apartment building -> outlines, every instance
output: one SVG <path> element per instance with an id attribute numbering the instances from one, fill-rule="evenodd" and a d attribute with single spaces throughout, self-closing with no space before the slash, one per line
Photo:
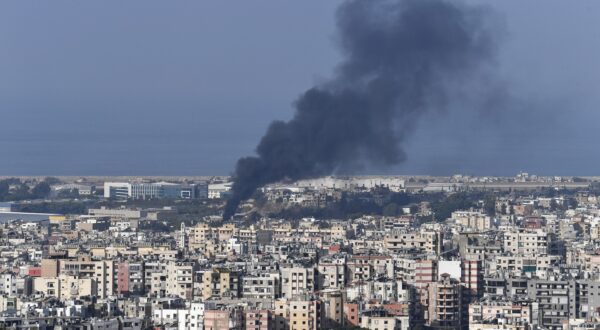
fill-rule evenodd
<path id="1" fill-rule="evenodd" d="M 477 211 L 456 211 L 452 213 L 451 218 L 456 224 L 462 227 L 475 231 L 486 231 L 494 228 L 494 224 L 493 219 L 489 216 L 481 212 Z"/>
<path id="2" fill-rule="evenodd" d="M 374 309 L 372 310 L 365 311 L 361 313 L 360 322 L 360 328 L 364 329 L 375 330 L 409 330 L 410 324 L 407 317 L 401 317 L 393 315 L 384 309 Z"/>
<path id="3" fill-rule="evenodd" d="M 186 299 L 191 299 L 193 294 L 193 274 L 195 270 L 195 265 L 191 262 L 180 262 L 170 261 L 166 267 L 166 285 L 165 290 L 168 295 L 177 296 Z"/>
<path id="4" fill-rule="evenodd" d="M 211 297 L 227 297 L 236 298 L 241 296 L 241 275 L 237 272 L 224 268 L 213 268 L 213 269 L 205 271 L 202 276 L 202 295 L 203 299 L 207 299 Z"/>
<path id="5" fill-rule="evenodd" d="M 204 315 L 204 330 L 221 330 L 242 329 L 245 325 L 243 322 L 244 313 L 242 309 L 235 307 L 230 308 L 216 309 L 209 309 L 205 310 Z"/>
<path id="6" fill-rule="evenodd" d="M 384 248 L 391 252 L 400 252 L 403 250 L 417 249 L 427 253 L 437 254 L 441 253 L 442 245 L 443 247 L 442 235 L 440 232 L 428 231 L 414 231 L 394 230 L 385 234 L 384 241 Z"/>
<path id="7" fill-rule="evenodd" d="M 425 316 L 426 323 L 430 328 L 439 329 L 449 328 L 458 329 L 462 327 L 466 321 L 463 317 L 463 308 L 462 287 L 456 279 L 451 278 L 449 274 L 442 274 L 439 281 L 433 282 L 428 285 L 428 300 L 427 313 Z"/>
<path id="8" fill-rule="evenodd" d="M 297 295 L 302 295 L 314 291 L 316 282 L 316 271 L 314 267 L 306 267 L 294 266 L 296 267 L 284 268 L 281 269 L 282 281 L 282 297 L 290 299 Z"/>
<path id="9" fill-rule="evenodd" d="M 571 311 L 570 309 L 569 292 L 570 285 L 574 285 L 566 280 L 553 278 L 548 280 L 536 279 L 532 279 L 527 282 L 527 294 L 529 298 L 536 302 L 538 307 L 532 310 L 532 323 L 551 330 L 557 330 L 562 329 L 563 320 L 569 319 Z"/>
<path id="10" fill-rule="evenodd" d="M 80 278 L 79 276 L 75 275 L 60 274 L 58 277 L 50 278 L 39 277 L 34 279 L 33 287 L 34 291 L 42 293 L 45 297 L 55 297 L 62 300 L 73 299 L 78 299 L 82 297 L 98 296 L 97 283 L 93 278 Z"/>
<path id="11" fill-rule="evenodd" d="M 294 300 L 288 301 L 289 307 L 289 330 L 314 330 L 321 329 L 321 315 L 323 315 L 322 304 L 319 300 L 306 300 L 303 299 L 299 300 Z"/>
<path id="12" fill-rule="evenodd" d="M 243 276 L 242 293 L 243 298 L 256 299 L 271 299 L 273 300 L 281 297 L 281 280 L 279 272 L 273 272 L 271 273 L 261 273 L 254 275 L 249 275 Z"/>
<path id="13" fill-rule="evenodd" d="M 125 261 L 123 262 L 119 262 L 117 268 L 117 294 L 124 295 L 143 295 L 146 289 L 145 284 L 144 262 L 133 262 Z"/>
<path id="14" fill-rule="evenodd" d="M 345 262 L 320 262 L 317 267 L 317 287 L 320 289 L 340 289 L 345 287 L 347 276 L 346 267 Z"/>
<path id="15" fill-rule="evenodd" d="M 263 310 L 247 310 L 245 313 L 245 330 L 272 330 L 274 325 L 272 319 L 272 311 L 267 309 Z"/>
<path id="16" fill-rule="evenodd" d="M 483 281 L 485 269 L 484 264 L 482 260 L 461 260 L 461 277 L 460 279 L 464 286 L 465 290 L 465 294 L 469 296 L 469 299 L 474 299 L 478 297 L 482 296 L 484 289 L 484 281 Z"/>
<path id="17" fill-rule="evenodd" d="M 334 328 L 342 326 L 344 323 L 343 309 L 345 296 L 344 296 L 343 291 L 334 289 L 326 289 L 319 292 L 320 296 L 322 316 L 321 314 L 321 324 L 322 328 Z"/>
<path id="18" fill-rule="evenodd" d="M 528 231 L 530 230 L 518 230 L 520 231 L 504 232 L 504 251 L 517 255 L 530 255 L 528 256 L 547 255 L 549 252 L 550 238 L 548 234 L 542 230 Z"/>
<path id="19" fill-rule="evenodd" d="M 496 272 L 501 271 L 513 273 L 526 273 L 535 274 L 542 277 L 549 272 L 548 271 L 554 267 L 560 262 L 561 258 L 560 256 L 548 255 L 526 256 L 518 255 L 505 255 L 501 256 L 497 256 L 494 261 L 489 263 L 491 272 Z"/>
<path id="20" fill-rule="evenodd" d="M 101 298 L 106 298 L 115 294 L 116 290 L 116 283 L 115 279 L 116 275 L 114 261 L 110 260 L 93 260 L 88 257 L 80 257 L 76 260 L 71 260 L 63 259 L 59 261 L 59 273 L 63 274 L 76 276 L 78 278 L 89 278 L 95 280 L 97 291 L 97 295 Z"/>
<path id="21" fill-rule="evenodd" d="M 469 304 L 468 310 L 469 316 L 469 330 L 498 329 L 503 329 L 524 330 L 529 329 L 532 319 L 532 308 L 533 302 L 529 300 L 520 300 L 510 299 L 505 296 L 493 296 L 474 303 Z"/>

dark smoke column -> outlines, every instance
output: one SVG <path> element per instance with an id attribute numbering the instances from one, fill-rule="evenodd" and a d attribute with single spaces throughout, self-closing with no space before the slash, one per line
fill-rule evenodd
<path id="1" fill-rule="evenodd" d="M 345 2 L 337 11 L 337 22 L 340 47 L 345 60 L 336 68 L 334 77 L 327 83 L 314 87 L 302 94 L 295 104 L 296 110 L 294 117 L 288 122 L 274 121 L 256 148 L 257 156 L 241 158 L 236 165 L 232 193 L 222 217 L 227 220 L 234 214 L 240 202 L 250 197 L 258 187 L 285 179 L 296 180 L 332 174 L 338 169 L 364 164 L 391 165 L 405 160 L 402 144 L 421 114 L 429 109 L 443 108 L 449 96 L 449 86 L 466 81 L 493 57 L 495 47 L 494 28 L 487 26 L 489 12 L 482 8 L 463 5 L 456 1 L 430 0 L 409 0 L 399 1 L 356 0 Z"/>

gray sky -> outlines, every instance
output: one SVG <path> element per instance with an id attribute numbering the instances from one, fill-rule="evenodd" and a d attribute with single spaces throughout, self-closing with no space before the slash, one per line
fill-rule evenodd
<path id="1" fill-rule="evenodd" d="M 293 101 L 306 89 L 328 77 L 340 58 L 335 45 L 334 11 L 339 1 L 197 1 L 111 0 L 84 2 L 58 0 L 43 2 L 14 0 L 0 2 L 0 175 L 211 175 L 231 173 L 238 156 L 250 155 L 271 120 L 291 117 Z M 598 175 L 598 162 L 600 79 L 600 2 L 524 1 L 487 1 L 504 19 L 507 31 L 498 56 L 498 71 L 513 95 L 525 104 L 523 115 L 532 126 L 528 133 L 499 126 L 496 130 L 478 131 L 477 121 L 436 113 L 424 119 L 406 145 L 408 161 L 392 169 L 371 169 L 371 173 L 408 174 L 446 174 L 511 175 L 521 170 L 542 174 Z M 521 120 L 496 114 L 499 122 Z"/>

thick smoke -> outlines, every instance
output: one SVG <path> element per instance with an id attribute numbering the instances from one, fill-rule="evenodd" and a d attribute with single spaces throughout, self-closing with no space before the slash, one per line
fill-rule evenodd
<path id="1" fill-rule="evenodd" d="M 406 137 L 412 130 L 420 116 L 429 109 L 444 109 L 453 85 L 465 83 L 480 69 L 492 60 L 495 48 L 495 30 L 487 25 L 488 12 L 478 7 L 472 7 L 447 0 L 415 0 L 393 1 L 356 0 L 343 3 L 336 13 L 340 46 L 344 59 L 336 70 L 333 78 L 326 83 L 309 89 L 295 102 L 296 112 L 289 122 L 274 121 L 256 149 L 257 156 L 240 158 L 235 169 L 232 194 L 226 206 L 223 217 L 227 219 L 233 215 L 241 201 L 251 196 L 256 189 L 264 185 L 286 179 L 295 180 L 332 174 L 341 168 L 365 164 L 394 165 L 406 159 L 402 145 Z"/>

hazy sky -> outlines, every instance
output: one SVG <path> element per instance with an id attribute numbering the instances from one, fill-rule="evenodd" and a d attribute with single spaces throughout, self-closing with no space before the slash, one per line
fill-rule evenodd
<path id="1" fill-rule="evenodd" d="M 335 9 L 339 1 L 306 0 L 302 1 L 200 1 L 108 0 L 89 2 L 58 0 L 43 2 L 14 0 L 0 2 L 0 175 L 205 175 L 230 174 L 238 157 L 251 154 L 272 119 L 288 119 L 293 112 L 292 102 L 305 90 L 329 77 L 339 58 L 335 42 Z M 504 118 L 500 112 L 492 117 L 500 123 L 523 120 L 531 124 L 530 132 L 515 131 L 500 124 L 494 132 L 480 132 L 475 120 L 453 117 L 451 112 L 425 117 L 406 145 L 408 161 L 392 169 L 371 169 L 372 173 L 405 174 L 446 174 L 511 175 L 521 170 L 542 174 L 599 175 L 600 107 L 600 1 L 513 1 L 468 1 L 491 6 L 504 21 L 506 28 L 497 59 L 500 80 L 505 81 L 512 95 L 524 104 L 523 118 Z"/>

